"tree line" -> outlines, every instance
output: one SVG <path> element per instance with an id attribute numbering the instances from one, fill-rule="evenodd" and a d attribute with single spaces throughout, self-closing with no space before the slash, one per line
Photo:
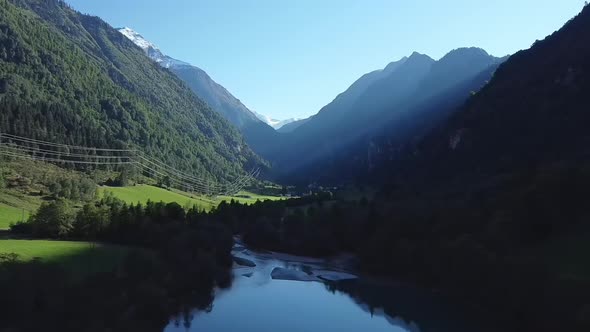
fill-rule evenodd
<path id="1" fill-rule="evenodd" d="M 195 209 L 187 212 L 177 204 L 149 203 L 145 205 L 128 205 L 110 195 L 98 201 L 88 203 L 76 210 L 68 200 L 61 199 L 44 203 L 29 220 L 12 226 L 13 233 L 36 238 L 67 239 L 123 245 L 130 248 L 130 255 L 111 271 L 106 271 L 81 278 L 58 266 L 37 261 L 26 263 L 20 261 L 16 255 L 1 255 L 0 260 L 0 293 L 4 294 L 0 306 L 0 311 L 8 315 L 0 323 L 0 327 L 20 330 L 57 329 L 64 331 L 97 330 L 108 329 L 118 331 L 135 330 L 160 331 L 168 324 L 170 317 L 180 315 L 184 318 L 184 324 L 190 327 L 191 313 L 194 309 L 206 310 L 212 304 L 214 286 L 228 287 L 231 282 L 230 268 L 232 263 L 230 251 L 233 245 L 232 233 L 223 225 L 194 219 Z"/>
<path id="2" fill-rule="evenodd" d="M 359 269 L 367 273 L 387 276 L 443 290 L 480 304 L 497 313 L 517 329 L 543 331 L 565 326 L 574 331 L 585 331 L 590 323 L 587 318 L 590 284 L 584 274 L 583 251 L 572 252 L 576 257 L 562 256 L 561 260 L 577 261 L 576 265 L 566 265 L 550 257 L 560 253 L 547 252 L 548 244 L 565 237 L 583 243 L 590 233 L 585 199 L 590 196 L 590 173 L 587 165 L 555 164 L 513 174 L 490 186 L 451 194 L 453 188 L 418 190 L 412 186 L 385 186 L 369 199 L 361 197 L 355 200 L 336 199 L 332 194 L 309 196 L 301 199 L 259 202 L 250 206 L 235 202 L 223 203 L 209 214 L 200 214 L 200 218 L 227 225 L 249 245 L 255 248 L 318 256 L 350 252 L 359 256 Z"/>
<path id="3" fill-rule="evenodd" d="M 263 162 L 246 145 L 238 131 L 191 92 L 174 74 L 152 62 L 140 49 L 120 33 L 98 18 L 82 15 L 60 1 L 0 0 L 0 17 L 3 23 L 0 27 L 0 106 L 0 132 L 57 143 L 104 148 L 140 148 L 143 152 L 180 170 L 198 173 L 204 179 L 223 182 L 244 174 L 244 170 Z"/>

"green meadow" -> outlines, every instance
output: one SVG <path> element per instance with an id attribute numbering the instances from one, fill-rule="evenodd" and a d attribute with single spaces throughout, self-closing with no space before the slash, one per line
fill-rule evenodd
<path id="1" fill-rule="evenodd" d="M 138 186 L 120 187 L 100 187 L 99 194 L 112 193 L 113 196 L 124 201 L 129 204 L 135 204 L 139 203 L 144 204 L 149 200 L 156 202 L 163 202 L 168 203 L 175 202 L 184 207 L 191 207 L 196 206 L 204 210 L 209 211 L 223 201 L 229 201 L 233 200 L 248 204 L 254 203 L 258 200 L 274 200 L 281 199 L 280 197 L 259 195 L 252 193 L 243 191 L 234 196 L 226 196 L 210 197 L 195 195 L 175 190 L 168 190 L 161 188 L 148 185 L 136 185 Z"/>
<path id="2" fill-rule="evenodd" d="M 104 197 L 105 194 L 110 193 L 115 197 L 124 201 L 129 204 L 135 204 L 140 203 L 145 205 L 148 201 L 169 203 L 175 202 L 186 208 L 191 208 L 195 206 L 203 210 L 209 211 L 224 201 L 230 202 L 232 199 L 247 204 L 252 204 L 259 200 L 278 200 L 282 197 L 260 195 L 243 191 L 234 196 L 226 196 L 210 197 L 191 194 L 176 190 L 170 190 L 148 185 L 136 185 L 138 186 L 120 187 L 99 187 L 99 197 Z M 4 190 L 0 190 L 0 230 L 4 230 L 8 229 L 10 224 L 27 218 L 41 205 L 42 201 L 41 197 L 30 196 L 12 191 Z"/>
<path id="3" fill-rule="evenodd" d="M 198 196 L 191 196 L 187 194 L 176 191 L 172 191 L 157 187 L 148 185 L 135 185 L 137 186 L 121 187 L 99 187 L 99 194 L 101 197 L 107 193 L 111 193 L 115 197 L 129 204 L 135 204 L 139 203 L 144 204 L 149 201 L 170 203 L 175 202 L 184 207 L 190 207 L 197 206 L 201 209 L 209 210 L 215 206 L 216 206 L 216 202 L 207 198 Z"/>
<path id="4" fill-rule="evenodd" d="M 23 218 L 27 219 L 29 215 L 37 209 L 41 204 L 42 200 L 38 197 L 29 196 L 19 193 L 12 192 L 7 190 L 0 190 L 0 230 L 8 229 L 10 224 L 24 219 Z"/>
<path id="5" fill-rule="evenodd" d="M 14 253 L 18 255 L 18 260 L 23 262 L 37 260 L 45 263 L 58 264 L 78 274 L 90 274 L 111 269 L 118 264 L 121 260 L 125 258 L 130 249 L 123 246 L 96 244 L 98 243 L 63 241 L 41 240 L 24 240 L 0 239 L 0 254 L 9 254 Z"/>

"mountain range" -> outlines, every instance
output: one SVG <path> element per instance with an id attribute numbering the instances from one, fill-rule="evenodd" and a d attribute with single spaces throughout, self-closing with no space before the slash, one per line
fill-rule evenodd
<path id="1" fill-rule="evenodd" d="M 154 61 L 163 67 L 168 69 L 182 79 L 194 93 L 241 131 L 251 148 L 258 153 L 264 153 L 266 142 L 275 140 L 276 134 L 273 129 L 278 129 L 287 124 L 295 121 L 297 119 L 277 120 L 250 110 L 238 99 L 231 94 L 227 89 L 216 82 L 203 70 L 186 62 L 175 59 L 163 53 L 156 45 L 145 39 L 142 35 L 130 28 L 118 28 L 122 34 L 142 49 Z"/>
<path id="2" fill-rule="evenodd" d="M 396 137 L 397 141 L 411 140 L 420 128 L 423 132 L 432 123 L 445 117 L 489 80 L 497 66 L 507 58 L 497 58 L 478 48 L 461 48 L 450 52 L 438 61 L 417 52 L 391 63 L 381 70 L 374 71 L 363 76 L 311 118 L 294 130 L 283 135 L 271 153 L 263 156 L 273 162 L 279 177 L 287 173 L 290 180 L 302 175 L 301 181 L 311 181 L 320 179 L 339 168 L 348 165 L 361 163 L 363 168 L 368 168 L 369 147 L 376 137 Z M 344 172 L 337 172 L 340 179 Z"/>
<path id="3" fill-rule="evenodd" d="M 583 42 L 590 34 L 590 7 L 586 6 L 580 14 L 568 22 L 559 30 L 542 40 L 536 41 L 531 48 L 515 54 L 499 67 L 488 84 L 475 94 L 446 121 L 442 122 L 415 146 L 421 152 L 406 162 L 406 172 L 426 174 L 426 165 L 435 163 L 437 167 L 428 171 L 431 176 L 438 175 L 448 179 L 472 176 L 487 180 L 492 175 L 522 172 L 533 172 L 544 167 L 553 168 L 583 164 L 589 155 L 590 134 L 586 127 L 590 118 L 586 111 L 590 102 L 586 93 L 590 87 L 590 80 L 587 74 L 590 70 L 590 46 Z"/>
<path id="4" fill-rule="evenodd" d="M 590 87 L 587 74 L 590 70 L 590 46 L 582 42 L 590 29 L 590 7 L 586 6 L 580 14 L 544 40 L 536 41 L 531 48 L 499 59 L 478 48 L 461 48 L 452 51 L 437 61 L 425 55 L 416 53 L 392 63 L 381 70 L 366 74 L 303 125 L 282 137 L 281 142 L 268 158 L 272 161 L 279 179 L 293 183 L 339 184 L 370 179 L 376 185 L 382 185 L 386 177 L 398 184 L 413 179 L 427 187 L 441 181 L 449 188 L 458 186 L 457 182 L 450 184 L 451 178 L 461 183 L 469 179 L 489 185 L 494 177 L 556 169 L 583 165 L 589 154 L 590 136 L 586 127 L 589 120 L 585 107 L 588 103 L 585 93 Z"/>
<path id="5" fill-rule="evenodd" d="M 254 112 L 259 119 L 274 128 L 275 130 L 279 130 L 285 126 L 295 122 L 301 121 L 303 119 L 291 118 L 283 120 L 279 120 L 271 118 L 271 117 Z"/>
<path id="6" fill-rule="evenodd" d="M 309 180 L 310 173 L 305 167 L 316 168 L 329 162 L 347 165 L 338 154 L 343 150 L 350 154 L 349 146 L 359 146 L 359 139 L 368 144 L 367 138 L 380 135 L 385 124 L 395 122 L 395 117 L 438 95 L 445 95 L 445 91 L 468 80 L 488 68 L 502 61 L 489 55 L 484 50 L 473 48 L 459 49 L 451 52 L 438 61 L 417 52 L 391 63 L 381 70 L 376 70 L 361 77 L 348 89 L 310 118 L 279 121 L 250 110 L 226 89 L 215 81 L 202 69 L 164 54 L 158 47 L 130 28 L 120 28 L 120 32 L 139 47 L 155 62 L 171 71 L 188 85 L 195 94 L 239 129 L 254 152 L 273 162 L 276 174 L 305 174 L 305 181 Z M 365 158 L 360 158 L 367 168 L 373 162 Z M 369 155 L 364 147 L 359 153 Z M 462 99 L 469 95 L 464 91 Z M 490 77 L 481 77 L 484 81 Z"/>
<path id="7" fill-rule="evenodd" d="M 279 127 L 278 122 L 251 111 L 200 68 L 166 55 L 154 45 L 129 28 L 115 30 L 98 18 L 79 14 L 60 1 L 20 0 L 4 0 L 1 6 L 5 26 L 2 31 L 0 93 L 5 111 L 0 116 L 0 130 L 25 136 L 74 144 L 102 146 L 137 146 L 178 167 L 202 171 L 208 177 L 219 179 L 240 174 L 244 167 L 263 162 L 254 152 L 272 163 L 275 178 L 293 182 L 344 181 L 381 172 L 385 169 L 425 155 L 425 151 L 443 151 L 451 135 L 454 148 L 463 151 L 474 136 L 473 121 L 482 127 L 478 132 L 497 123 L 496 131 L 509 134 L 497 136 L 509 143 L 518 130 L 524 131 L 540 119 L 522 110 L 508 112 L 514 105 L 502 104 L 485 122 L 471 119 L 462 104 L 473 105 L 487 95 L 497 94 L 496 99 L 483 102 L 477 109 L 486 109 L 517 98 L 508 99 L 509 91 L 529 91 L 526 87 L 537 86 L 548 91 L 544 98 L 556 93 L 572 94 L 568 100 L 579 100 L 577 81 L 585 68 L 572 65 L 563 69 L 548 49 L 568 47 L 578 55 L 567 53 L 574 64 L 585 49 L 571 40 L 556 46 L 544 46 L 558 43 L 553 36 L 512 57 L 497 58 L 478 48 L 458 48 L 438 60 L 417 52 L 363 76 L 311 118 L 288 122 L 277 131 L 265 122 Z M 542 72 L 539 68 L 525 69 L 552 61 L 556 64 L 523 87 L 526 74 Z M 546 109 L 562 100 L 556 96 L 542 104 L 527 107 L 527 111 Z M 578 19 L 559 32 L 563 35 L 582 25 L 583 19 Z M 546 132 L 556 132 L 555 121 L 537 125 Z M 535 57 L 529 62 L 519 59 L 542 52 L 547 52 L 544 62 Z M 523 128 L 511 127 L 526 117 L 531 117 Z M 499 83 L 501 75 L 508 75 L 515 81 Z M 558 153 L 558 148 L 546 148 L 543 154 Z M 449 121 L 454 124 L 453 130 L 440 128 Z M 559 87 L 571 89 L 550 89 L 550 80 Z M 581 122 L 571 122 L 572 134 Z M 579 118 L 573 112 L 565 120 Z M 505 117 L 505 123 L 494 121 L 498 117 Z M 479 151 L 494 150 L 493 145 Z M 215 171 L 213 165 L 225 165 Z M 519 61 L 522 68 L 512 64 Z M 25 26 L 26 19 L 33 23 Z"/>
<path id="8" fill-rule="evenodd" d="M 403 295 L 407 286 L 437 303 L 451 294 L 452 311 L 486 331 L 590 331 L 590 272 L 588 268 L 590 173 L 590 43 L 590 5 L 552 35 L 511 56 L 495 57 L 476 47 L 454 49 L 438 60 L 417 52 L 364 75 L 311 118 L 289 122 L 277 130 L 278 122 L 251 111 L 200 68 L 168 56 L 131 29 L 116 30 L 99 18 L 78 13 L 61 0 L 0 0 L 0 131 L 2 138 L 0 181 L 3 198 L 42 205 L 26 222 L 14 224 L 7 236 L 20 238 L 52 235 L 55 239 L 98 241 L 148 250 L 146 259 L 133 255 L 118 267 L 70 284 L 67 275 L 35 261 L 32 269 L 7 255 L 1 271 L 10 273 L 5 291 L 16 285 L 25 291 L 12 291 L 17 316 L 29 317 L 33 307 L 37 320 L 76 330 L 76 326 L 108 327 L 107 315 L 121 324 L 120 314 L 152 316 L 159 304 L 174 311 L 154 320 L 159 330 L 180 312 L 188 313 L 195 308 L 211 308 L 212 288 L 230 280 L 232 236 L 239 235 L 245 245 L 261 250 L 325 257 L 342 252 L 355 257 L 357 271 L 402 282 L 395 290 Z M 201 212 L 198 204 L 188 212 L 177 203 L 152 203 L 131 205 L 107 196 L 99 202 L 94 182 L 125 185 L 140 151 L 161 168 L 175 171 L 164 174 L 143 164 L 141 172 L 169 188 L 170 173 L 186 172 L 178 188 L 193 180 L 211 194 L 210 183 L 225 184 L 236 179 L 240 188 L 248 181 L 247 170 L 264 168 L 263 174 L 281 186 L 261 181 L 255 187 L 256 192 L 294 192 L 302 197 L 242 205 L 234 200 Z M 87 297 L 78 296 L 86 285 L 99 285 L 115 299 L 124 298 L 112 311 L 86 310 Z M 386 300 L 373 296 L 378 289 L 355 283 L 349 292 L 371 296 L 371 308 Z M 208 304 L 196 305 L 178 299 L 196 295 L 204 283 Z M 430 329 L 412 316 L 390 307 L 386 312 Z M 14 161 L 24 153 L 37 160 L 32 170 Z M 19 171 L 24 170 L 48 183 L 38 187 Z M 227 277 L 216 281 L 217 259 L 227 270 Z M 31 270 L 48 274 L 36 285 L 30 281 Z M 60 315 L 57 309 L 66 302 L 75 315 Z M 97 170 L 101 158 L 115 160 L 107 168 Z M 135 283 L 133 274 L 144 276 L 147 270 L 150 281 Z M 90 304 L 102 309 L 111 305 L 98 298 Z M 60 156 L 79 156 L 82 166 Z M 14 318 L 6 327 L 15 330 L 14 324 L 28 321 Z M 18 150 L 6 142 L 26 141 Z M 188 277 L 182 271 L 188 265 L 195 274 Z M 5 301 L 5 312 L 12 310 L 13 301 Z M 136 158 L 117 156 L 123 150 Z M 127 302 L 132 292 L 139 302 Z M 425 306 L 410 305 L 422 313 Z M 105 180 L 115 174 L 120 181 Z"/>
<path id="9" fill-rule="evenodd" d="M 0 101 L 2 108 L 0 115 L 0 131 L 57 143 L 114 148 L 135 148 L 174 167 L 198 173 L 201 178 L 219 181 L 230 180 L 245 173 L 244 169 L 258 165 L 262 162 L 251 150 L 238 131 L 193 93 L 180 79 L 145 56 L 144 51 L 98 17 L 83 15 L 71 9 L 65 2 L 56 0 L 1 0 L 0 5 Z M 171 59 L 162 57 L 163 66 L 180 65 Z"/>

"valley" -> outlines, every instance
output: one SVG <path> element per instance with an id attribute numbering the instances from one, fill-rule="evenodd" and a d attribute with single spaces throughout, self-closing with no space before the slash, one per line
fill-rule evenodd
<path id="1" fill-rule="evenodd" d="M 354 9 L 359 12 L 381 8 L 368 16 L 383 26 L 407 26 L 400 35 L 363 21 L 350 7 L 334 3 L 312 8 L 304 3 L 271 6 L 188 3 L 160 8 L 148 19 L 152 1 L 141 2 L 142 14 L 128 16 L 133 1 L 117 4 L 55 0 L 0 0 L 0 295 L 0 330 L 5 331 L 352 331 L 443 332 L 590 331 L 590 149 L 590 114 L 590 45 L 590 6 L 584 4 L 544 38 L 531 41 L 528 32 L 543 33 L 535 15 L 520 15 L 511 33 L 497 34 L 507 16 L 472 12 L 490 24 L 463 25 L 473 14 L 448 12 L 461 31 L 422 20 L 422 13 L 403 25 L 393 3 L 371 3 Z M 326 81 L 343 89 L 317 110 L 296 109 L 326 97 Z M 462 44 L 473 39 L 487 48 Z M 318 14 L 330 8 L 330 21 Z M 419 45 L 430 54 L 408 50 Z M 417 22 L 430 30 L 425 38 Z"/>

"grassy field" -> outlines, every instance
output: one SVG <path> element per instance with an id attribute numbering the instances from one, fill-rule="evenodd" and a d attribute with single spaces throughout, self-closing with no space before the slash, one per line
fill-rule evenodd
<path id="1" fill-rule="evenodd" d="M 215 198 L 193 195 L 175 190 L 168 190 L 157 187 L 146 185 L 138 185 L 129 187 L 102 187 L 98 190 L 102 196 L 107 192 L 111 193 L 116 197 L 130 204 L 135 204 L 139 202 L 144 204 L 149 200 L 156 202 L 167 202 L 165 203 L 175 202 L 184 207 L 189 207 L 196 206 L 207 211 L 218 205 L 222 201 L 229 201 L 233 199 L 240 202 L 250 204 L 260 200 L 276 200 L 282 198 L 271 196 L 264 196 L 246 192 L 241 192 L 235 196 L 220 196 Z"/>
<path id="2" fill-rule="evenodd" d="M 222 201 L 229 201 L 233 199 L 242 203 L 250 204 L 254 203 L 258 200 L 274 200 L 281 199 L 280 197 L 259 195 L 247 192 L 241 192 L 235 196 L 223 196 L 212 198 L 203 196 L 193 195 L 176 190 L 168 190 L 148 185 L 138 185 L 127 187 L 99 187 L 99 195 L 102 197 L 105 193 L 110 192 L 116 197 L 130 204 L 145 203 L 149 200 L 156 202 L 163 202 L 168 203 L 175 202 L 184 207 L 190 208 L 196 206 L 204 210 L 208 211 L 215 207 Z M 23 211 L 25 219 L 41 205 L 42 199 L 38 197 L 25 195 L 15 191 L 4 190 L 0 190 L 0 230 L 8 229 L 10 224 L 19 221 L 23 219 Z"/>
<path id="3" fill-rule="evenodd" d="M 19 255 L 19 260 L 28 261 L 35 259 L 45 262 L 59 264 L 70 270 L 78 274 L 91 274 L 97 272 L 109 270 L 118 264 L 126 255 L 130 249 L 126 247 L 121 246 L 94 244 L 86 242 L 54 241 L 46 240 L 13 240 L 9 239 L 5 240 L 0 239 L 0 254 L 14 253 Z"/>
<path id="4" fill-rule="evenodd" d="M 260 195 L 244 191 L 240 191 L 237 195 L 233 196 L 221 196 L 217 197 L 217 204 L 223 201 L 230 201 L 233 199 L 242 203 L 249 204 L 255 203 L 258 200 L 262 201 L 269 200 L 279 200 L 284 198 L 276 196 L 268 196 Z"/>
<path id="5" fill-rule="evenodd" d="M 20 193 L 12 192 L 5 190 L 0 190 L 0 230 L 9 228 L 10 223 L 22 220 L 24 211 L 24 217 L 28 218 L 29 214 L 34 211 L 40 206 L 42 201 L 41 198 L 37 197 L 28 196 Z"/>
<path id="6" fill-rule="evenodd" d="M 136 185 L 138 186 L 122 187 L 99 187 L 99 194 L 103 195 L 108 192 L 113 194 L 117 198 L 123 200 L 129 204 L 146 203 L 150 200 L 153 202 L 163 202 L 168 203 L 175 202 L 184 207 L 188 207 L 197 206 L 202 209 L 209 210 L 216 205 L 214 201 L 194 196 L 190 196 L 174 191 L 167 190 L 157 187 L 146 185 Z"/>
<path id="7" fill-rule="evenodd" d="M 22 221 L 24 213 L 24 219 L 28 218 L 29 212 L 21 209 L 0 203 L 0 229 L 8 229 L 11 222 Z"/>

